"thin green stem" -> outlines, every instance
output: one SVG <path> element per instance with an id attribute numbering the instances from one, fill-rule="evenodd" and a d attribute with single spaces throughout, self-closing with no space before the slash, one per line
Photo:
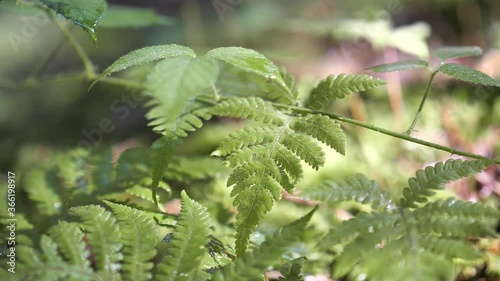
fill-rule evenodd
<path id="1" fill-rule="evenodd" d="M 274 103 L 273 106 L 280 108 L 288 109 L 297 112 L 311 114 L 321 114 L 329 117 L 332 119 L 342 122 L 348 123 L 368 129 L 374 131 L 397 138 L 429 147 L 439 150 L 448 152 L 452 154 L 468 157 L 474 159 L 483 159 L 492 160 L 495 164 L 500 164 L 500 160 L 494 159 L 479 155 L 462 151 L 445 146 L 426 141 L 416 138 L 412 137 L 405 133 L 400 133 L 392 131 L 372 125 L 363 122 L 329 113 L 314 110 L 300 107 Z"/>
<path id="2" fill-rule="evenodd" d="M 409 128 L 403 133 L 409 135 L 413 132 L 414 127 L 415 127 L 418 120 L 421 112 L 425 103 L 427 97 L 430 91 L 431 86 L 434 79 L 438 71 L 436 70 L 434 71 L 433 71 L 429 80 L 423 97 L 416 114 Z"/>
<path id="3" fill-rule="evenodd" d="M 56 18 L 53 12 L 49 9 L 42 5 L 36 5 L 42 9 L 43 9 L 55 26 L 59 29 L 68 40 L 75 51 L 80 58 L 83 64 L 85 69 L 85 73 L 88 79 L 96 79 L 96 74 L 94 68 L 91 61 L 85 52 L 80 44 L 71 33 L 71 32 L 62 25 Z"/>

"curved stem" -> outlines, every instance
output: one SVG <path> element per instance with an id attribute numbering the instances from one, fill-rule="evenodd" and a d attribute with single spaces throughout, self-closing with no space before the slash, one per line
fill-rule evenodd
<path id="1" fill-rule="evenodd" d="M 495 164 L 500 164 L 500 160 L 494 159 L 487 157 L 471 153 L 466 152 L 449 147 L 437 144 L 413 137 L 412 137 L 405 133 L 400 133 L 392 131 L 372 125 L 363 122 L 329 113 L 314 110 L 310 109 L 293 106 L 286 105 L 282 104 L 273 104 L 274 107 L 288 109 L 296 112 L 312 114 L 321 114 L 329 117 L 332 119 L 342 122 L 348 123 L 368 129 L 374 131 L 397 138 L 429 147 L 439 150 L 448 152 L 452 154 L 468 157 L 474 159 L 479 159 L 492 160 Z"/>
<path id="2" fill-rule="evenodd" d="M 93 80 L 96 76 L 92 63 L 80 44 L 74 37 L 69 30 L 64 27 L 56 18 L 53 12 L 49 9 L 44 6 L 40 5 L 39 7 L 44 10 L 50 19 L 54 24 L 62 33 L 66 37 L 77 54 L 80 58 L 84 66 L 86 77 Z"/>
<path id="3" fill-rule="evenodd" d="M 405 134 L 409 135 L 412 133 L 415 126 L 419 118 L 421 112 L 425 103 L 427 97 L 430 91 L 431 86 L 434 79 L 438 71 L 436 70 L 434 71 L 433 71 L 429 80 L 423 97 L 416 114 L 410 126 L 404 133 Z"/>

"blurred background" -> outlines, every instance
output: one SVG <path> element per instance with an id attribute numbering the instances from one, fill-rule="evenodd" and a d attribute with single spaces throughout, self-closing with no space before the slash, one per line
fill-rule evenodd
<path id="1" fill-rule="evenodd" d="M 369 73 L 366 69 L 375 65 L 413 58 L 429 59 L 433 68 L 440 62 L 431 56 L 434 48 L 445 46 L 480 46 L 484 52 L 483 56 L 454 60 L 459 63 L 475 68 L 500 80 L 500 0 L 430 0 L 422 1 L 400 0 L 335 1 L 331 0 L 160 0 L 126 1 L 108 0 L 110 9 L 97 28 L 97 44 L 82 30 L 69 22 L 62 20 L 80 42 L 99 73 L 122 55 L 141 47 L 164 44 L 190 45 L 199 54 L 220 46 L 239 46 L 255 49 L 295 75 L 303 96 L 322 79 L 331 74 L 352 73 Z M 70 45 L 46 16 L 34 10 L 17 6 L 14 0 L 2 0 L 0 6 L 0 171 L 21 171 L 48 161 L 55 152 L 65 151 L 86 141 L 112 146 L 116 154 L 130 147 L 149 146 L 158 137 L 147 127 L 146 109 L 130 90 L 116 85 L 100 83 L 88 91 L 90 81 L 81 80 L 82 63 Z M 495 158 L 500 156 L 500 89 L 466 84 L 438 74 L 413 136 L 473 153 Z M 380 182 L 383 187 L 397 194 L 417 169 L 448 159 L 453 155 L 389 137 L 346 124 L 345 129 L 348 136 L 346 157 L 330 152 L 326 167 L 317 172 L 308 170 L 298 189 L 306 187 L 325 179 L 338 178 L 355 173 L 363 173 Z M 329 111 L 402 133 L 408 128 L 422 98 L 430 73 L 424 69 L 377 76 L 387 80 L 388 84 L 365 93 L 353 95 L 332 105 Z M 466 200 L 484 200 L 498 206 L 500 191 L 500 169 L 493 167 L 473 178 L 453 183 L 441 196 L 453 195 Z M 188 156 L 209 155 L 221 139 L 242 125 L 236 122 L 213 120 L 185 140 L 179 152 Z M 133 25 L 121 24 L 114 11 L 126 12 L 130 7 L 144 8 L 144 17 L 137 18 Z M 283 214 L 293 217 L 302 212 L 285 202 L 270 213 L 266 221 L 283 221 Z M 152 65 L 135 68 L 116 74 L 141 83 Z M 222 196 L 217 199 L 222 205 L 231 201 L 224 183 L 220 182 Z M 96 135 L 103 119 L 110 119 L 113 129 Z M 350 215 L 339 208 L 337 215 L 345 218 Z"/>

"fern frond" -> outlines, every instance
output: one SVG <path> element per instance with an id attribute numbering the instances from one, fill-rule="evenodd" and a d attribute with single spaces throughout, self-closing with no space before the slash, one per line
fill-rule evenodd
<path id="1" fill-rule="evenodd" d="M 206 208 L 188 197 L 184 190 L 181 194 L 182 205 L 181 206 L 181 212 L 178 218 L 177 226 L 173 235 L 173 240 L 167 244 L 167 254 L 162 262 L 157 267 L 158 271 L 156 277 L 157 280 L 195 280 L 202 258 L 205 253 L 204 245 L 208 242 L 208 230 L 210 225 L 209 218 Z"/>
<path id="2" fill-rule="evenodd" d="M 415 219 L 418 221 L 413 227 L 421 234 L 436 234 L 444 237 L 465 238 L 469 237 L 492 236 L 496 235 L 492 229 L 483 222 L 477 221 L 476 219 L 472 218 L 449 217 L 445 216 L 430 215 L 424 214 L 425 215 L 414 214 Z"/>
<path id="3" fill-rule="evenodd" d="M 279 277 L 279 281 L 304 281 L 304 278 L 302 274 L 302 269 L 303 265 L 307 259 L 308 258 L 302 257 L 293 260 L 289 262 L 284 265 L 282 270 L 280 271 L 283 276 Z"/>
<path id="4" fill-rule="evenodd" d="M 48 233 L 57 243 L 61 252 L 62 256 L 72 264 L 84 268 L 90 267 L 90 263 L 88 258 L 90 254 L 86 248 L 86 245 L 83 240 L 84 236 L 80 228 L 75 224 L 62 221 L 55 225 L 49 229 Z"/>
<path id="5" fill-rule="evenodd" d="M 427 201 L 427 197 L 433 195 L 435 190 L 441 189 L 443 184 L 455 180 L 480 172 L 492 164 L 491 160 L 479 160 L 463 161 L 460 159 L 451 159 L 444 163 L 442 162 L 437 163 L 434 167 L 428 167 L 423 170 L 417 171 L 416 178 L 408 179 L 409 187 L 404 188 L 403 193 L 403 198 L 401 198 L 399 205 L 406 208 L 413 208 L 417 206 L 416 203 L 422 203 Z"/>
<path id="6" fill-rule="evenodd" d="M 41 254 L 40 256 L 35 250 L 30 247 L 24 246 L 16 246 L 16 253 L 19 258 L 18 262 L 19 266 L 17 274 L 21 275 L 21 280 L 44 280 L 49 281 L 68 280 L 91 281 L 97 278 L 90 267 L 84 267 L 76 265 L 70 265 L 64 262 L 61 256 L 59 255 L 56 243 L 48 236 L 42 235 L 40 242 Z"/>
<path id="7" fill-rule="evenodd" d="M 383 229 L 393 229 L 401 219 L 399 214 L 389 213 L 363 213 L 358 215 L 354 218 L 344 222 L 332 229 L 331 229 L 329 233 L 325 235 L 319 245 L 321 247 L 330 247 L 334 245 L 338 245 L 356 238 L 357 237 Z"/>
<path id="8" fill-rule="evenodd" d="M 274 127 L 262 126 L 264 127 L 246 127 L 241 130 L 232 133 L 225 139 L 220 143 L 216 151 L 212 153 L 212 155 L 225 156 L 235 151 L 244 147 L 262 144 L 272 142 L 276 137 L 280 128 Z"/>
<path id="9" fill-rule="evenodd" d="M 317 114 L 318 115 L 307 115 L 309 116 L 295 118 L 290 124 L 290 128 L 299 133 L 307 134 L 324 143 L 334 149 L 338 152 L 343 155 L 345 154 L 345 136 L 340 126 L 331 119 L 325 116 Z"/>
<path id="10" fill-rule="evenodd" d="M 485 204 L 483 204 L 465 201 L 454 199 L 456 198 L 449 198 L 445 200 L 438 200 L 433 202 L 429 202 L 414 211 L 414 215 L 424 214 L 427 216 L 433 216 L 435 215 L 440 216 L 464 218 L 476 219 L 481 218 L 481 219 L 488 218 L 494 219 L 500 217 L 500 211 L 489 206 Z"/>
<path id="11" fill-rule="evenodd" d="M 266 236 L 266 240 L 259 246 L 251 252 L 249 252 L 236 259 L 233 263 L 225 266 L 214 273 L 212 280 L 216 281 L 231 280 L 239 281 L 254 280 L 258 280 L 262 279 L 265 269 L 271 265 L 285 253 L 287 248 L 292 244 L 300 239 L 302 239 L 304 230 L 312 216 L 316 210 L 315 208 L 305 216 L 278 230 L 272 235 Z"/>
<path id="12" fill-rule="evenodd" d="M 426 235 L 418 238 L 417 245 L 422 248 L 430 252 L 441 256 L 445 256 L 449 259 L 453 259 L 458 258 L 466 260 L 477 260 L 483 257 L 470 245 L 461 240 L 456 240 L 438 237 L 430 235 Z"/>
<path id="13" fill-rule="evenodd" d="M 158 186 L 164 175 L 168 166 L 172 160 L 174 155 L 175 149 L 180 140 L 176 136 L 166 135 L 161 138 L 155 141 L 152 146 L 152 151 L 153 155 L 152 160 L 152 183 L 151 187 L 152 191 L 152 197 L 156 205 L 158 205 L 157 196 L 157 190 Z"/>
<path id="14" fill-rule="evenodd" d="M 118 219 L 118 224 L 121 231 L 121 237 L 120 241 L 123 245 L 123 258 L 122 269 L 124 280 L 129 280 L 133 281 L 142 280 L 149 280 L 152 276 L 151 271 L 153 267 L 151 260 L 155 257 L 157 240 L 156 235 L 156 225 L 152 218 L 139 210 L 131 208 L 127 206 L 104 201 L 110 207 L 115 215 Z"/>
<path id="15" fill-rule="evenodd" d="M 173 120 L 167 113 L 161 104 L 154 100 L 148 104 L 151 108 L 145 116 L 151 121 L 147 124 L 155 131 L 162 133 L 167 133 L 175 135 L 179 137 L 186 137 L 189 132 L 193 132 L 202 127 L 204 122 L 211 119 L 212 115 L 210 112 L 210 107 L 197 102 L 193 102 L 187 105 L 183 112 L 179 113 Z"/>
<path id="16" fill-rule="evenodd" d="M 56 187 L 51 185 L 52 182 L 49 182 L 46 178 L 46 170 L 39 168 L 27 172 L 24 177 L 24 189 L 28 195 L 29 199 L 34 202 L 35 202 L 37 210 L 42 214 L 46 216 L 52 216 L 60 214 L 62 205 L 62 200 L 58 193 L 56 193 Z"/>
<path id="17" fill-rule="evenodd" d="M 375 209 L 382 209 L 392 204 L 389 193 L 382 190 L 377 182 L 368 180 L 363 174 L 357 174 L 338 181 L 327 181 L 313 187 L 307 189 L 298 196 L 310 200 L 336 203 L 346 201 L 356 201 L 365 204 L 372 204 Z"/>
<path id="18" fill-rule="evenodd" d="M 107 211 L 102 207 L 94 205 L 84 206 L 74 207 L 69 210 L 70 214 L 78 217 L 82 222 L 82 226 L 81 226 L 86 234 L 86 237 L 91 248 L 91 252 L 94 257 L 96 270 L 100 273 L 109 278 L 117 278 L 121 265 L 120 263 L 123 257 L 121 253 L 122 245 L 120 242 L 121 237 L 121 233 L 115 218 L 111 213 Z"/>
<path id="19" fill-rule="evenodd" d="M 173 159 L 175 160 L 170 164 L 165 176 L 168 179 L 175 180 L 181 182 L 189 182 L 195 180 L 200 180 L 213 178 L 220 174 L 228 174 L 228 169 L 222 165 L 222 161 L 220 159 L 211 157 L 181 157 Z"/>
<path id="20" fill-rule="evenodd" d="M 324 79 L 311 91 L 309 99 L 305 106 L 314 109 L 320 109 L 332 101 L 343 98 L 347 95 L 358 92 L 365 91 L 378 86 L 386 84 L 386 81 L 367 75 L 349 75 L 341 74 L 337 76 L 331 75 Z"/>
<path id="21" fill-rule="evenodd" d="M 274 124 L 279 126 L 284 124 L 282 116 L 273 107 L 271 103 L 257 97 L 241 98 L 232 97 L 212 108 L 211 113 L 215 115 L 227 117 L 250 119 L 261 122 Z"/>

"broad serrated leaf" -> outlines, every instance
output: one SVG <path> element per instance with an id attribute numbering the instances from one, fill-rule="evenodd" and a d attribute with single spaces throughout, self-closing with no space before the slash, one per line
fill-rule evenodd
<path id="1" fill-rule="evenodd" d="M 349 75 L 341 74 L 337 76 L 330 75 L 322 81 L 311 91 L 309 99 L 306 105 L 307 107 L 315 109 L 320 109 L 332 101 L 343 98 L 347 95 L 358 92 L 364 91 L 387 83 L 385 81 L 368 75 Z"/>
<path id="2" fill-rule="evenodd" d="M 131 67 L 145 64 L 159 60 L 178 56 L 182 56 L 195 57 L 196 55 L 193 50 L 187 47 L 173 44 L 169 45 L 164 45 L 152 46 L 139 49 L 133 51 L 121 57 L 103 71 L 101 75 L 91 84 L 90 88 L 100 80 L 105 77 L 113 73 L 124 70 Z"/>
<path id="3" fill-rule="evenodd" d="M 299 195 L 299 197 L 311 200 L 335 203 L 346 201 L 356 201 L 365 204 L 372 204 L 374 208 L 382 209 L 391 203 L 390 197 L 389 193 L 381 189 L 377 182 L 368 180 L 363 174 L 357 174 L 338 181 L 327 181 L 313 187 L 308 188 Z"/>
<path id="4" fill-rule="evenodd" d="M 290 100 L 295 99 L 291 89 L 288 88 L 287 84 L 281 75 L 279 70 L 271 61 L 261 54 L 253 50 L 239 47 L 224 47 L 210 50 L 206 55 L 225 62 L 238 68 L 248 72 L 254 73 L 264 78 L 268 81 L 278 84 L 283 89 L 284 93 Z M 288 82 L 291 82 L 288 77 Z"/>
<path id="5" fill-rule="evenodd" d="M 480 47 L 474 46 L 453 46 L 451 47 L 444 47 L 436 49 L 432 52 L 433 55 L 443 61 L 453 58 L 464 57 L 477 56 L 482 55 L 483 51 Z"/>
<path id="6" fill-rule="evenodd" d="M 217 270 L 213 276 L 212 280 L 216 281 L 231 280 L 238 281 L 257 280 L 261 280 L 266 269 L 273 264 L 283 255 L 291 244 L 302 239 L 304 230 L 316 210 L 316 208 L 301 218 L 278 230 L 271 235 L 267 235 L 265 241 L 251 252 L 243 253 L 234 262 L 223 267 Z"/>
<path id="7" fill-rule="evenodd" d="M 152 191 L 152 198 L 156 205 L 158 205 L 157 190 L 159 185 L 162 180 L 168 166 L 172 160 L 177 146 L 180 142 L 178 138 L 174 136 L 166 135 L 159 139 L 154 142 L 152 146 L 152 183 L 151 187 Z"/>
<path id="8" fill-rule="evenodd" d="M 86 245 L 83 240 L 84 236 L 80 228 L 74 223 L 70 223 L 62 221 L 56 225 L 50 228 L 48 232 L 51 237 L 56 241 L 62 254 L 65 258 L 68 261 L 72 264 L 84 268 L 89 268 L 90 270 L 89 252 L 86 248 Z"/>
<path id="9" fill-rule="evenodd" d="M 158 272 L 156 276 L 156 280 L 168 280 L 172 281 L 177 280 L 195 280 L 202 258 L 205 253 L 205 245 L 208 241 L 209 228 L 210 226 L 209 217 L 206 208 L 188 197 L 184 190 L 181 193 L 181 212 L 178 218 L 177 226 L 173 235 L 173 239 L 167 244 L 167 254 L 162 262 L 157 266 Z"/>
<path id="10" fill-rule="evenodd" d="M 83 1 L 79 0 L 39 0 L 48 7 L 72 22 L 77 25 L 82 27 L 89 35 L 96 44 L 97 42 L 97 38 L 95 29 L 98 23 L 101 19 L 107 8 L 107 4 L 105 0 L 87 0 Z"/>
<path id="11" fill-rule="evenodd" d="M 341 154 L 345 156 L 345 136 L 340 126 L 335 122 L 326 116 L 318 115 L 311 115 L 304 117 L 296 118 L 291 122 L 290 126 L 293 130 L 297 132 L 302 133 L 309 135 L 322 142 L 334 149 Z"/>
<path id="12" fill-rule="evenodd" d="M 103 18 L 99 23 L 99 27 L 110 28 L 132 28 L 145 27 L 159 25 L 173 25 L 174 20 L 165 16 L 158 14 L 155 10 L 146 8 L 133 7 L 114 5 L 110 5 L 107 10 Z"/>
<path id="13" fill-rule="evenodd" d="M 429 64 L 427 61 L 423 60 L 404 60 L 406 61 L 401 61 L 393 63 L 380 65 L 369 68 L 369 70 L 370 70 L 377 73 L 394 72 L 399 71 L 403 71 L 421 68 L 424 68 L 429 69 Z"/>
<path id="14" fill-rule="evenodd" d="M 479 84 L 487 86 L 491 86 L 500 87 L 500 82 L 481 72 L 477 70 L 463 65 L 455 64 L 443 64 L 436 70 L 443 73 L 456 79 L 475 84 Z"/>
<path id="15" fill-rule="evenodd" d="M 154 264 L 150 261 L 156 256 L 156 245 L 158 241 L 156 235 L 156 225 L 153 219 L 145 213 L 139 210 L 123 205 L 104 201 L 113 211 L 118 220 L 121 232 L 121 242 L 123 245 L 122 253 L 124 254 L 122 268 L 124 279 L 133 281 L 148 280 L 152 278 L 151 270 Z"/>
<path id="16" fill-rule="evenodd" d="M 150 94 L 153 98 L 153 103 L 155 106 L 155 111 L 150 111 L 147 115 L 148 119 L 153 120 L 154 125 L 158 126 L 157 119 L 161 120 L 165 132 L 170 133 L 174 133 L 180 130 L 186 130 L 186 128 L 180 127 L 182 124 L 181 120 L 185 113 L 189 110 L 188 105 L 198 96 L 203 94 L 212 89 L 217 77 L 219 69 L 215 60 L 205 57 L 194 57 L 196 58 L 182 56 L 168 59 L 160 62 L 149 76 L 146 86 Z"/>
<path id="17" fill-rule="evenodd" d="M 102 207 L 95 205 L 89 205 L 87 206 L 80 206 L 69 209 L 70 214 L 78 217 L 82 222 L 82 228 L 86 234 L 86 238 L 91 248 L 91 252 L 94 258 L 96 270 L 108 278 L 117 278 L 121 267 L 120 263 L 123 257 L 121 253 L 122 245 L 120 242 L 121 237 L 121 233 L 115 217 L 109 212 Z"/>
<path id="18" fill-rule="evenodd" d="M 403 198 L 401 198 L 399 205 L 408 208 L 416 207 L 416 202 L 421 203 L 426 202 L 428 197 L 434 194 L 434 190 L 441 189 L 443 184 L 455 180 L 472 175 L 481 171 L 488 167 L 492 163 L 491 160 L 478 160 L 464 161 L 460 159 L 451 159 L 444 163 L 442 162 L 437 163 L 434 167 L 428 167 L 423 170 L 418 170 L 416 174 L 416 178 L 411 178 L 408 180 L 409 186 L 403 189 Z"/>

